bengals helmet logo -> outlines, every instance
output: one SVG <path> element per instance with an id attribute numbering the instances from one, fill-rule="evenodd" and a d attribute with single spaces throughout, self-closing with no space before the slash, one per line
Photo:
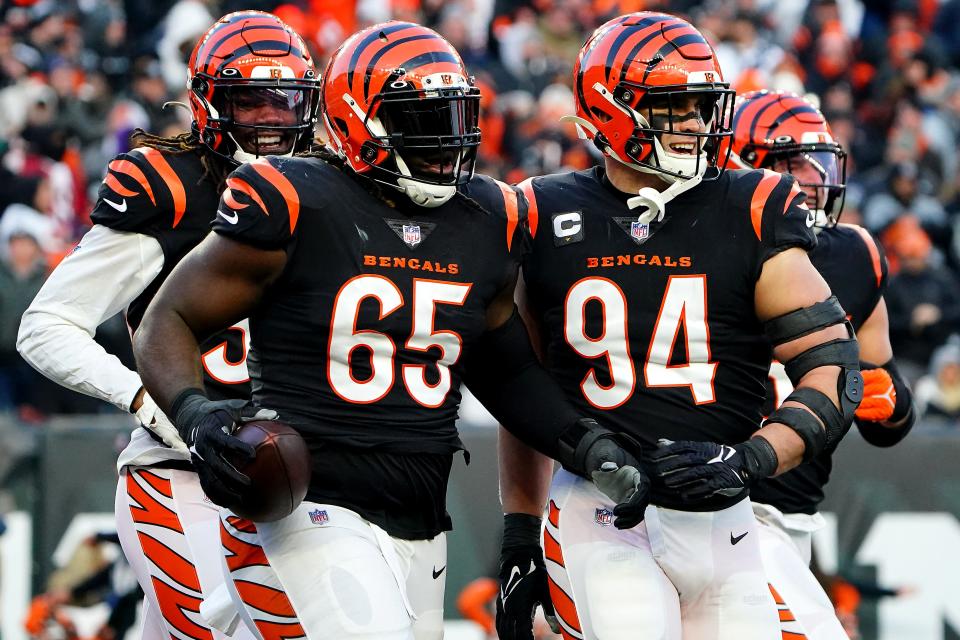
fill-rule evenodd
<path id="1" fill-rule="evenodd" d="M 705 75 L 705 81 L 708 83 L 714 83 L 715 79 L 715 77 L 714 73 L 710 72 L 706 72 Z"/>
<path id="2" fill-rule="evenodd" d="M 452 84 L 452 74 L 448 74 L 444 73 L 445 74 L 441 74 L 441 80 L 444 85 L 448 85 Z"/>
<path id="3" fill-rule="evenodd" d="M 282 69 L 278 68 L 271 68 L 270 71 L 270 77 L 273 79 L 280 79 L 282 76 Z"/>

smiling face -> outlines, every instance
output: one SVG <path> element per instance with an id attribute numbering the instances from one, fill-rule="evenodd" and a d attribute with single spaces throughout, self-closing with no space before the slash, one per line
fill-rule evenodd
<path id="1" fill-rule="evenodd" d="M 229 114 L 234 125 L 230 130 L 234 138 L 245 152 L 257 155 L 281 155 L 291 151 L 296 141 L 297 131 L 291 128 L 300 123 L 304 112 L 305 98 L 303 91 L 286 89 L 259 87 L 239 87 L 228 92 Z"/>
<path id="2" fill-rule="evenodd" d="M 713 94 L 697 93 L 692 92 L 686 95 L 658 96 L 652 95 L 640 105 L 640 113 L 646 117 L 652 129 L 665 132 L 659 134 L 660 143 L 666 153 L 681 156 L 694 156 L 700 154 L 703 138 L 685 134 L 705 134 L 713 118 L 716 98 Z"/>

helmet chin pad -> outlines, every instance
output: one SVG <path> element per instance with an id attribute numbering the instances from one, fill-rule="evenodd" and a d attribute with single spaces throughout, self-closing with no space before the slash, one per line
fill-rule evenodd
<path id="1" fill-rule="evenodd" d="M 440 185 L 424 183 L 410 178 L 402 177 L 398 177 L 396 181 L 399 189 L 405 193 L 416 205 L 428 208 L 433 208 L 441 206 L 453 197 L 457 190 L 456 185 Z"/>

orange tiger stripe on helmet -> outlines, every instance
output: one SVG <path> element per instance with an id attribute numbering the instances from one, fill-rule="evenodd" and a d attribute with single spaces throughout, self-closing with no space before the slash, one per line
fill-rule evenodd
<path id="1" fill-rule="evenodd" d="M 265 158 L 260 158 L 249 165 L 281 193 L 287 208 L 291 235 L 293 233 L 298 220 L 300 209 L 299 195 L 290 181 L 282 174 Z"/>
<path id="2" fill-rule="evenodd" d="M 173 228 L 178 225 L 186 210 L 186 193 L 182 182 L 179 177 L 169 164 L 161 152 L 152 148 L 145 147 L 135 150 L 144 156 L 150 164 L 157 172 L 169 190 L 174 203 L 174 213 Z"/>
<path id="3" fill-rule="evenodd" d="M 155 525 L 181 533 L 184 533 L 177 513 L 151 496 L 139 483 L 137 478 L 142 477 L 144 482 L 150 484 L 156 480 L 151 481 L 149 471 L 138 470 L 127 474 L 126 486 L 129 499 L 131 516 L 135 523 Z M 171 496 L 160 491 L 162 495 Z"/>
<path id="4" fill-rule="evenodd" d="M 195 640 L 212 640 L 212 632 L 207 628 L 195 622 L 186 613 L 191 613 L 195 619 L 200 619 L 200 607 L 201 599 L 182 592 L 168 585 L 152 575 L 152 583 L 160 607 L 160 611 L 166 623 L 174 628 L 185 637 Z"/>
<path id="5" fill-rule="evenodd" d="M 156 207 L 156 200 L 151 186 L 141 168 L 128 159 L 117 159 L 112 161 L 108 165 L 108 171 L 110 171 L 129 176 L 135 180 L 143 187 L 144 191 Z"/>

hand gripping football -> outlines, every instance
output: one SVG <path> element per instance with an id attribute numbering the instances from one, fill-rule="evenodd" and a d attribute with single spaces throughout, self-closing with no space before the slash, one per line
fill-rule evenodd
<path id="1" fill-rule="evenodd" d="M 311 473 L 310 455 L 305 442 L 296 430 L 282 422 L 262 420 L 243 424 L 234 436 L 254 447 L 256 455 L 252 461 L 237 468 L 251 479 L 251 485 L 244 491 L 241 503 L 231 510 L 239 516 L 257 522 L 269 522 L 285 518 L 300 504 L 306 495 Z"/>

